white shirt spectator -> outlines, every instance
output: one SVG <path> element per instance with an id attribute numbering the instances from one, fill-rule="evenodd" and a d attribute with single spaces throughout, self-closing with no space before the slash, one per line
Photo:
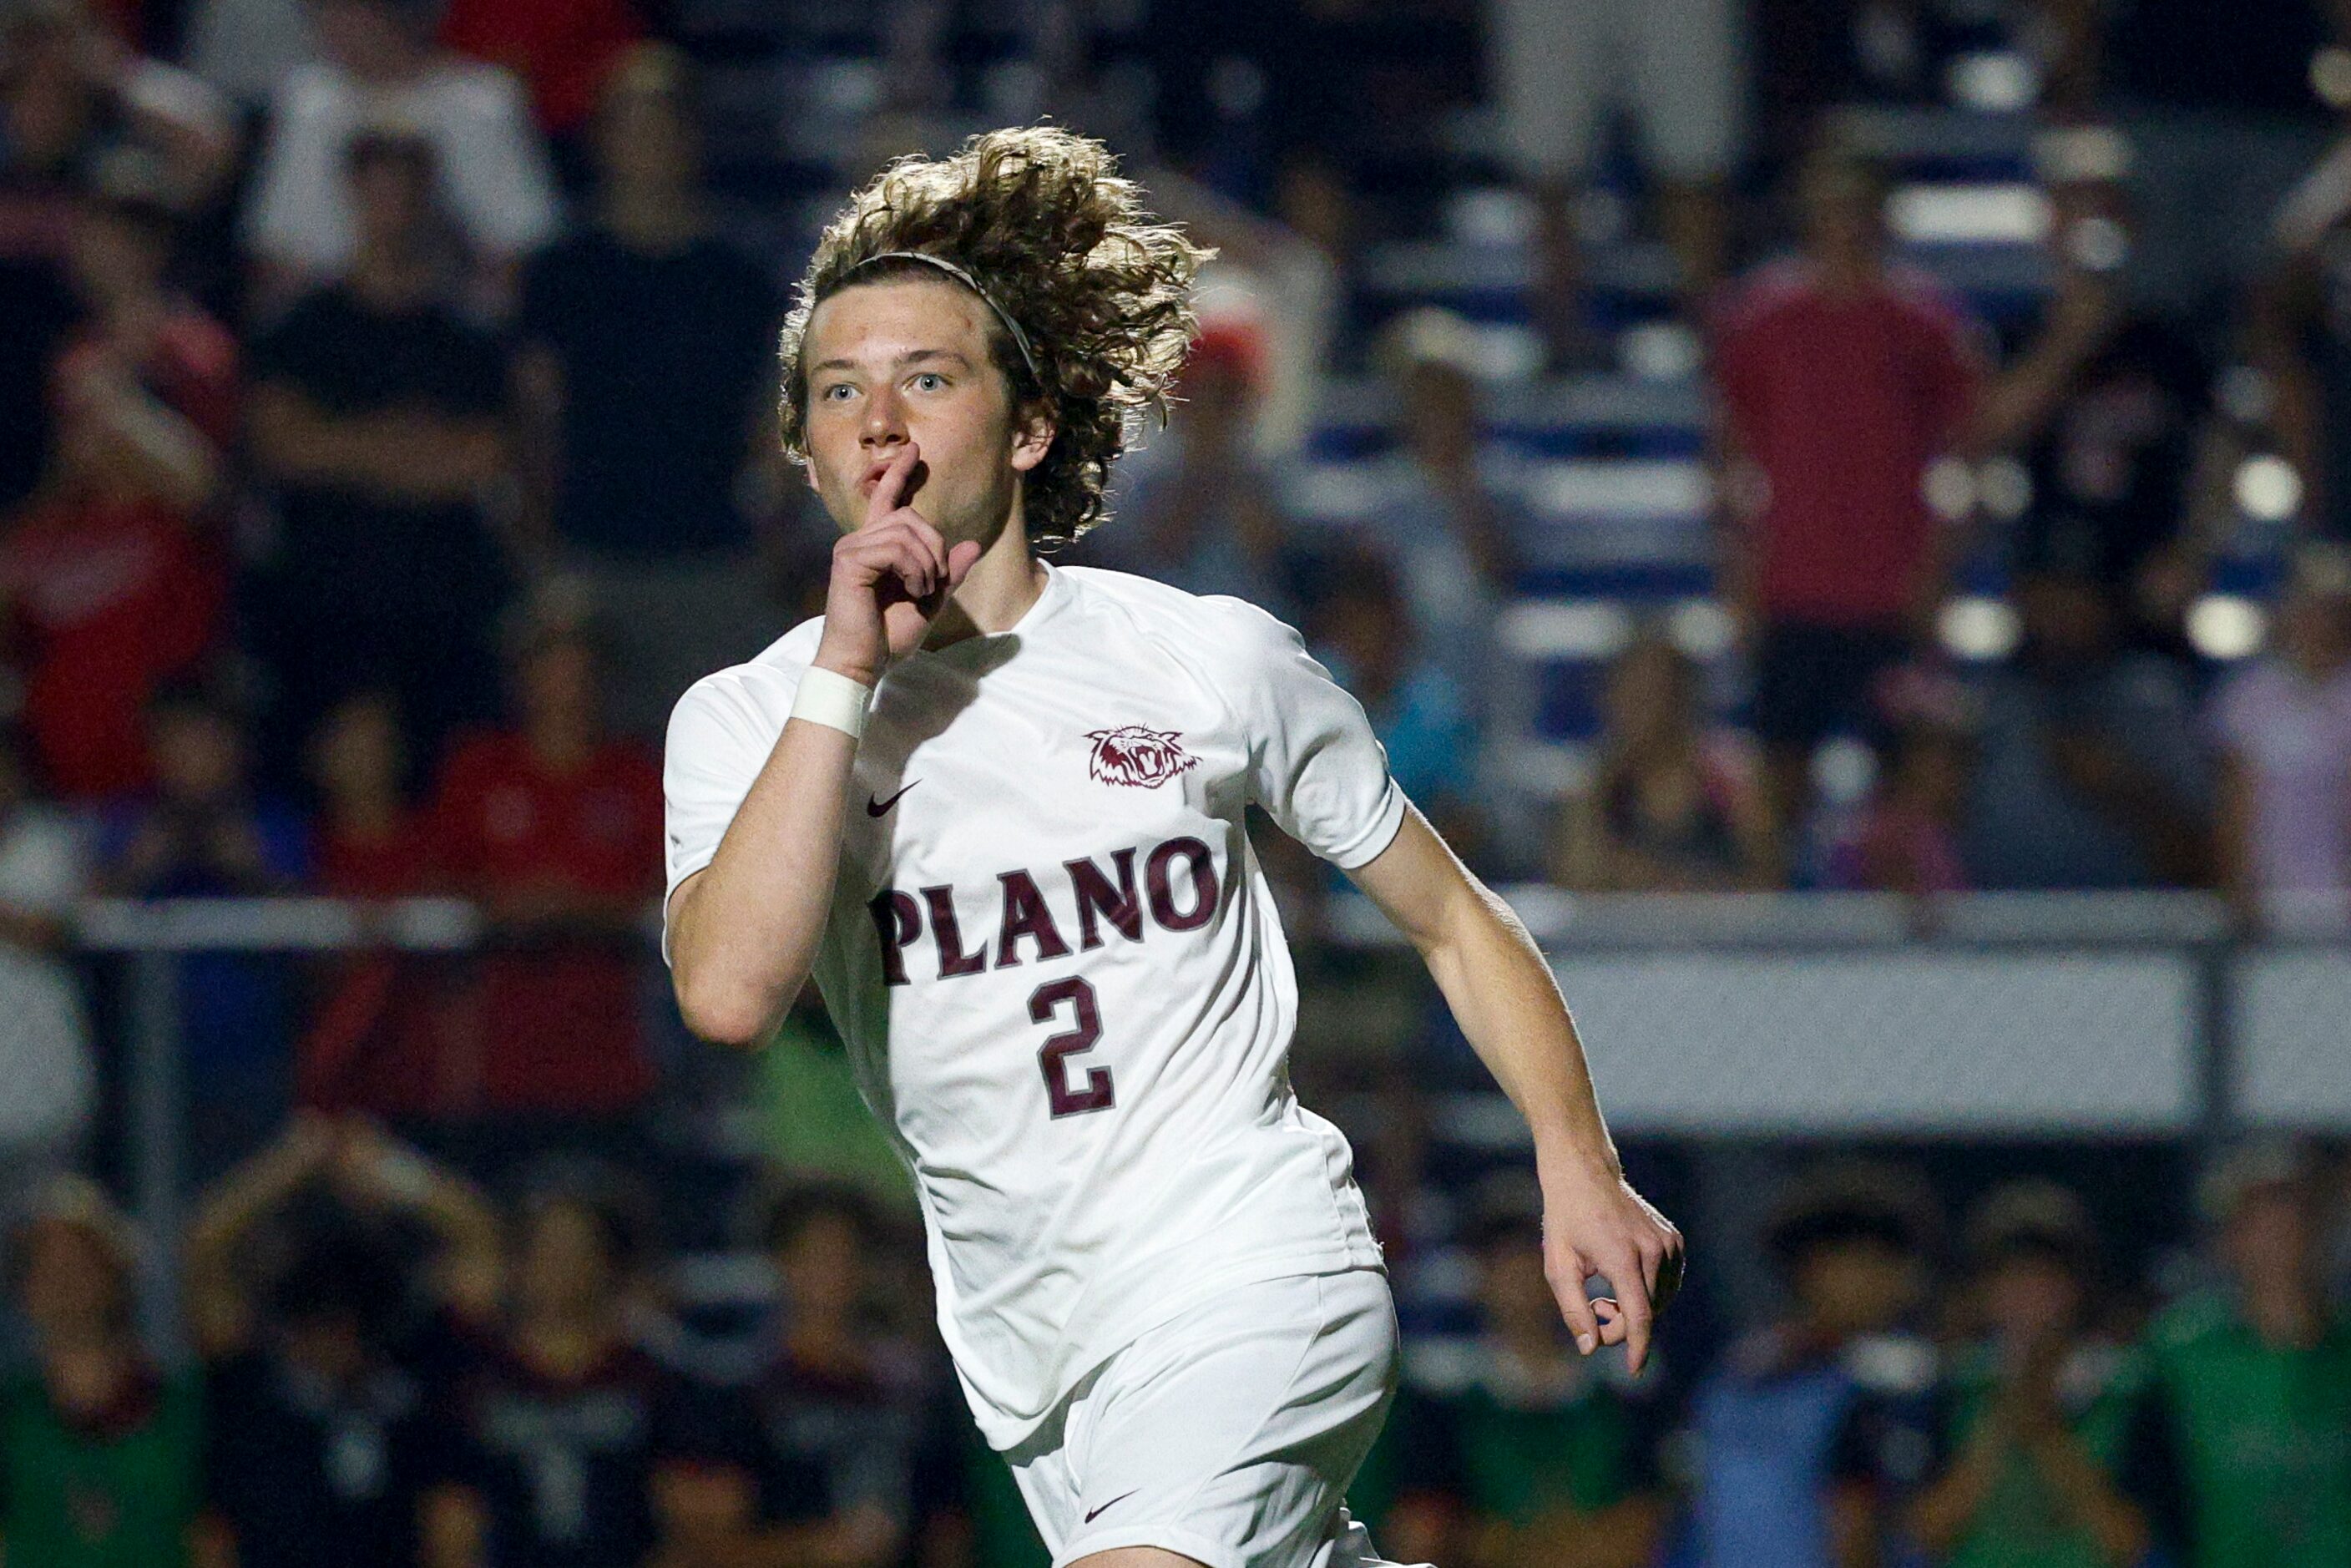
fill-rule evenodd
<path id="1" fill-rule="evenodd" d="M 0 1079 L 8 1088 L 0 1097 L 0 1178 L 26 1190 L 15 1180 L 62 1155 L 86 1124 L 92 1106 L 94 1082 L 86 1020 L 74 978 L 61 961 L 0 937 Z M 86 842 L 68 817 L 50 808 L 28 804 L 0 816 L 0 908 L 37 915 L 65 915 L 88 889 Z"/>
<path id="2" fill-rule="evenodd" d="M 356 132 L 372 126 L 392 125 L 413 130 L 433 143 L 450 213 L 473 247 L 494 256 L 516 256 L 553 236 L 559 223 L 558 199 L 520 81 L 502 68 L 444 57 L 410 82 L 394 87 L 370 86 L 329 62 L 300 66 L 287 77 L 277 95 L 273 131 L 263 157 L 246 238 L 256 256 L 325 279 L 340 277 L 351 264 L 357 238 L 343 167 L 346 150 Z"/>

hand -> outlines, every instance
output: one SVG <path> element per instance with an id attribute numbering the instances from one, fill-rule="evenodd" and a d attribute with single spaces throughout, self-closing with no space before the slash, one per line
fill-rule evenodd
<path id="1" fill-rule="evenodd" d="M 2131 770 L 2129 758 L 2115 742 L 2104 736 L 2077 730 L 2052 730 L 2047 737 L 2047 755 L 2061 784 L 2074 793 L 2095 802 L 2110 800 L 2127 785 Z"/>
<path id="2" fill-rule="evenodd" d="M 893 662 L 914 651 L 982 553 L 977 541 L 965 541 L 949 548 L 937 529 L 904 501 L 921 453 L 910 440 L 880 472 L 869 499 L 865 523 L 836 543 L 827 598 L 823 635 L 814 663 L 871 686 Z"/>
<path id="3" fill-rule="evenodd" d="M 1563 1316 L 1585 1355 L 1604 1344 L 1625 1343 L 1630 1369 L 1638 1375 L 1647 1360 L 1654 1322 L 1680 1287 L 1684 1273 L 1684 1243 L 1679 1231 L 1616 1173 L 1578 1174 L 1543 1179 L 1545 1270 Z M 1595 1274 L 1607 1279 L 1613 1296 L 1588 1300 L 1584 1282 Z"/>

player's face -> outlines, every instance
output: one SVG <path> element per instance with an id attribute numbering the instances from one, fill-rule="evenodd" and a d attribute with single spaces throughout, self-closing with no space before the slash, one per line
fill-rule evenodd
<path id="1" fill-rule="evenodd" d="M 810 481 L 838 526 L 848 532 L 862 525 L 874 487 L 890 463 L 911 441 L 921 455 L 907 486 L 905 502 L 940 530 L 950 545 L 967 539 L 990 544 L 1006 523 L 1019 492 L 1019 477 L 1043 458 L 1050 433 L 1032 424 L 1016 428 L 1009 390 L 990 352 L 988 307 L 945 277 L 856 286 L 829 298 L 814 311 L 802 350 L 808 368 L 807 435 Z"/>

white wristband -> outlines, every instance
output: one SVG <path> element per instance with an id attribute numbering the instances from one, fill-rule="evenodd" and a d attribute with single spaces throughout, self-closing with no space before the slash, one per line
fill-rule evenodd
<path id="1" fill-rule="evenodd" d="M 873 688 L 832 671 L 812 665 L 803 674 L 789 716 L 837 729 L 855 738 L 862 738 Z"/>

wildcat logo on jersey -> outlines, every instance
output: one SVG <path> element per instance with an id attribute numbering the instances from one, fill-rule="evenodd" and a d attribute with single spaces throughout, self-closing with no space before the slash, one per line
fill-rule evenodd
<path id="1" fill-rule="evenodd" d="M 1090 765 L 1090 775 L 1098 781 L 1140 788 L 1154 788 L 1179 773 L 1196 767 L 1199 759 L 1184 750 L 1177 743 L 1179 732 L 1161 732 L 1137 726 L 1127 726 L 1088 733 L 1094 744 Z"/>

